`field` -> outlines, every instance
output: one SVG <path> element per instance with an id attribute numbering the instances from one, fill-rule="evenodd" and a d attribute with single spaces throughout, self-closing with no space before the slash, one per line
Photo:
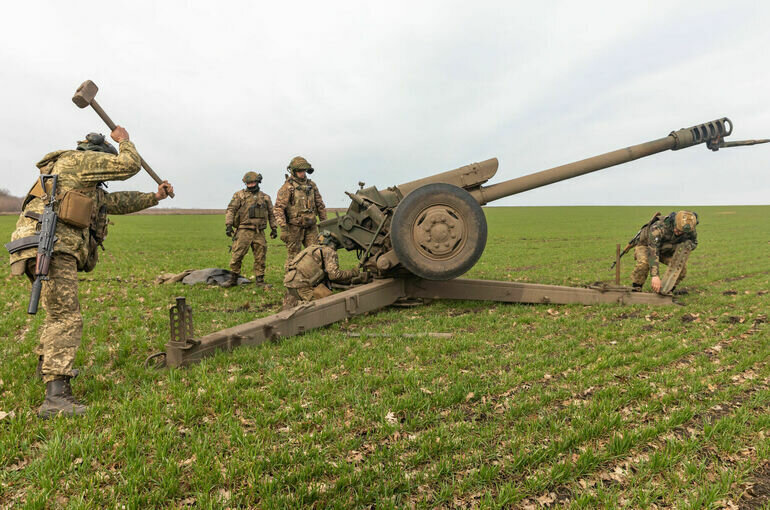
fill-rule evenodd
<path id="1" fill-rule="evenodd" d="M 220 216 L 116 216 L 99 266 L 79 282 L 86 331 L 76 365 L 83 371 L 73 384 L 75 394 L 91 405 L 86 417 L 40 421 L 34 413 L 42 401 L 43 385 L 33 376 L 37 359 L 33 351 L 42 317 L 29 318 L 25 313 L 29 284 L 3 276 L 0 292 L 0 506 L 100 508 L 195 507 L 494 507 L 767 508 L 770 495 L 770 336 L 767 315 L 770 308 L 770 207 L 700 207 L 699 246 L 691 258 L 681 307 L 513 305 L 439 301 L 419 308 L 385 310 L 277 343 L 216 356 L 195 367 L 178 370 L 144 369 L 144 357 L 162 349 L 168 337 L 167 308 L 177 294 L 186 296 L 194 311 L 196 334 L 201 335 L 277 311 L 282 299 L 281 272 L 285 251 L 278 241 L 270 241 L 266 292 L 251 286 L 229 289 L 153 284 L 158 273 L 228 265 L 228 242 Z M 489 238 L 486 252 L 469 277 L 573 285 L 611 280 L 615 245 L 627 241 L 656 210 L 649 207 L 583 207 L 579 208 L 488 208 Z M 8 239 L 16 218 L 0 216 L 0 238 Z M 403 333 L 454 332 L 451 340 Z M 622 259 L 625 282 L 632 267 L 632 255 Z M 243 266 L 251 274 L 251 255 Z M 354 260 L 345 253 L 343 266 Z"/>

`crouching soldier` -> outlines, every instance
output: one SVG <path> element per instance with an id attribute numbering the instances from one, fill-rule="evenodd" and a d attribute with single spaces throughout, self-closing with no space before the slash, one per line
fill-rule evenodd
<path id="1" fill-rule="evenodd" d="M 689 243 L 689 249 L 694 250 L 697 246 L 697 239 L 696 226 L 698 222 L 697 214 L 690 211 L 679 211 L 662 218 L 656 215 L 650 223 L 642 227 L 638 235 L 638 241 L 634 249 L 636 264 L 631 276 L 633 290 L 641 291 L 649 273 L 651 277 L 651 287 L 654 292 L 660 292 L 662 285 L 659 269 L 659 263 L 670 265 L 678 247 L 685 243 Z M 686 274 L 686 263 L 684 263 L 671 291 L 683 280 Z"/>
<path id="2" fill-rule="evenodd" d="M 99 134 L 91 133 L 77 145 L 77 150 L 61 150 L 47 154 L 37 165 L 42 175 L 58 175 L 54 209 L 58 216 L 55 226 L 55 240 L 47 278 L 42 282 L 41 303 L 46 313 L 36 351 L 38 355 L 38 371 L 46 385 L 45 399 L 37 414 L 45 419 L 55 415 L 80 415 L 86 411 L 86 406 L 77 401 L 72 393 L 70 381 L 77 373 L 73 365 L 82 334 L 82 321 L 78 297 L 78 271 L 91 272 L 97 263 L 98 250 L 107 235 L 108 214 L 127 214 L 153 206 L 173 192 L 173 187 L 165 181 L 159 185 L 157 192 L 106 192 L 102 184 L 107 181 L 126 180 L 139 172 L 141 159 L 126 130 L 119 126 L 110 134 L 119 145 L 119 152 Z M 41 217 L 51 191 L 47 180 L 45 189 L 39 179 L 26 196 L 11 242 L 6 245 L 10 253 L 11 274 L 15 276 L 26 275 L 32 280 L 36 269 L 37 247 L 29 246 L 39 232 Z"/>
<path id="3" fill-rule="evenodd" d="M 289 308 L 301 303 L 308 302 L 331 295 L 330 283 L 366 283 L 369 279 L 369 273 L 360 273 L 358 269 L 348 270 L 340 270 L 337 250 L 340 246 L 337 241 L 328 231 L 324 231 L 318 239 L 318 244 L 312 244 L 295 256 L 289 264 L 284 280 L 284 286 L 288 289 L 284 302 L 284 308 Z"/>
<path id="4" fill-rule="evenodd" d="M 236 286 L 243 259 L 251 247 L 254 255 L 254 265 L 255 283 L 260 284 L 264 282 L 267 246 L 264 230 L 269 222 L 271 230 L 270 236 L 274 240 L 277 236 L 276 222 L 270 197 L 259 189 L 259 185 L 262 180 L 261 174 L 251 171 L 245 174 L 243 178 L 246 188 L 235 193 L 232 198 L 227 208 L 226 217 L 226 235 L 233 238 L 230 266 L 231 274 L 229 280 L 222 286 L 229 287 Z"/>

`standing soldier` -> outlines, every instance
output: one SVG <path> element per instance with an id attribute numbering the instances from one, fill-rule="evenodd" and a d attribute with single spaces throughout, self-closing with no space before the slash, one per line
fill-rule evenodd
<path id="1" fill-rule="evenodd" d="M 297 254 L 289 264 L 284 279 L 284 286 L 288 289 L 283 303 L 285 308 L 296 306 L 299 302 L 303 303 L 331 295 L 330 282 L 345 283 L 366 283 L 369 279 L 369 273 L 361 274 L 358 269 L 344 270 L 339 269 L 339 261 L 336 249 L 340 247 L 338 242 L 329 231 L 324 231 L 318 239 L 318 244 L 312 244 Z"/>
<path id="2" fill-rule="evenodd" d="M 231 272 L 230 279 L 222 286 L 229 287 L 236 285 L 241 268 L 242 260 L 251 247 L 253 251 L 254 263 L 255 283 L 260 284 L 264 282 L 265 265 L 267 246 L 264 231 L 269 221 L 271 231 L 270 235 L 273 240 L 277 237 L 276 222 L 270 197 L 259 189 L 262 178 L 261 174 L 251 171 L 245 174 L 243 178 L 246 188 L 235 193 L 232 198 L 227 208 L 226 217 L 226 236 L 233 237 L 232 252 L 230 267 Z"/>
<path id="3" fill-rule="evenodd" d="M 141 159 L 126 130 L 118 125 L 111 135 L 119 145 L 119 152 L 99 134 L 91 133 L 77 145 L 77 150 L 61 150 L 47 154 L 37 165 L 42 175 L 58 175 L 58 189 L 55 210 L 59 216 L 55 229 L 56 238 L 47 279 L 43 281 L 41 301 L 46 313 L 37 349 L 39 373 L 46 385 L 45 399 L 37 414 L 43 418 L 58 415 L 81 415 L 87 408 L 75 399 L 71 390 L 70 379 L 77 375 L 73 362 L 82 337 L 82 320 L 78 298 L 78 271 L 92 271 L 97 262 L 99 248 L 107 235 L 108 214 L 127 214 L 154 206 L 174 190 L 166 180 L 159 185 L 156 193 L 126 192 L 107 193 L 102 184 L 107 181 L 125 180 L 139 172 Z M 37 247 L 30 247 L 30 240 L 34 241 L 45 204 L 49 201 L 49 189 L 44 189 L 39 180 L 26 196 L 11 242 L 7 246 L 10 253 L 11 275 L 18 276 L 25 274 L 31 279 L 35 271 Z"/>
<path id="4" fill-rule="evenodd" d="M 696 212 L 684 211 L 673 212 L 663 218 L 657 216 L 640 230 L 634 252 L 636 264 L 631 276 L 633 290 L 641 291 L 648 274 L 651 274 L 651 287 L 654 292 L 660 292 L 662 283 L 659 272 L 659 262 L 669 265 L 678 246 L 683 243 L 689 243 L 693 251 L 697 246 L 697 239 L 696 226 L 699 222 Z M 677 278 L 674 288 L 683 280 L 686 274 L 686 266 L 683 266 Z"/>
<path id="5" fill-rule="evenodd" d="M 315 183 L 308 178 L 306 174 L 311 174 L 315 171 L 305 158 L 298 156 L 293 158 L 287 168 L 291 174 L 278 192 L 275 205 L 275 212 L 276 220 L 281 229 L 281 240 L 287 244 L 287 257 L 285 269 L 302 248 L 303 245 L 307 247 L 317 242 L 318 232 L 316 216 L 322 221 L 327 218 L 326 209 L 319 191 Z"/>

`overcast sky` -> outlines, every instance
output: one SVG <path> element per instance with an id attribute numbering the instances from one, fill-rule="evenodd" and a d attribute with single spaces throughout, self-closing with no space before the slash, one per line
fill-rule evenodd
<path id="1" fill-rule="evenodd" d="M 467 2 L 390 1 L 386 2 L 67 2 L 3 2 L 0 13 L 0 167 L 1 187 L 22 196 L 35 180 L 35 163 L 48 151 L 70 148 L 89 131 L 107 132 L 94 111 L 77 109 L 70 98 L 81 81 L 92 78 L 100 87 L 97 99 L 114 120 L 126 127 L 144 158 L 177 188 L 177 197 L 162 206 L 224 208 L 247 170 L 264 174 L 263 189 L 275 197 L 290 158 L 303 154 L 317 170 L 313 175 L 329 206 L 348 205 L 343 190 L 356 190 L 359 179 L 382 188 L 492 157 L 501 160 L 495 182 L 667 135 L 669 131 L 729 115 L 735 125 L 733 139 L 770 137 L 770 66 L 765 52 L 770 46 L 770 2 Z M 770 204 L 770 144 L 710 152 L 703 146 L 662 154 L 496 202 L 500 205 L 711 204 Z M 110 184 L 110 190 L 154 190 L 154 182 L 143 172 L 124 183 Z"/>

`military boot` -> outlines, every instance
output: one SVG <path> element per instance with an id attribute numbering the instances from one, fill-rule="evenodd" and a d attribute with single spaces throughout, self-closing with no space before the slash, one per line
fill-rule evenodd
<path id="1" fill-rule="evenodd" d="M 45 399 L 38 411 L 38 416 L 45 419 L 59 415 L 70 416 L 85 414 L 87 407 L 76 400 L 72 394 L 70 383 L 70 377 L 61 377 L 47 383 L 46 390 Z"/>
<path id="2" fill-rule="evenodd" d="M 223 282 L 222 287 L 229 288 L 235 286 L 237 286 L 238 280 L 239 275 L 237 273 L 231 272 L 229 279 L 224 283 Z"/>
<path id="3" fill-rule="evenodd" d="M 257 285 L 263 285 L 264 283 L 264 276 L 255 276 L 254 283 Z"/>
<path id="4" fill-rule="evenodd" d="M 632 291 L 635 292 L 642 292 L 643 288 L 643 284 L 633 283 L 632 284 Z"/>

